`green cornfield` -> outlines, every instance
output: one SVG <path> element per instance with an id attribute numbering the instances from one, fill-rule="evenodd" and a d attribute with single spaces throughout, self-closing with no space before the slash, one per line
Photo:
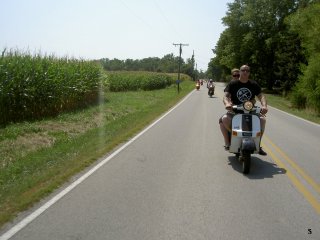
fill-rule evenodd
<path id="1" fill-rule="evenodd" d="M 138 72 L 119 71 L 115 72 L 107 72 L 107 84 L 110 91 L 118 92 L 121 91 L 129 91 L 146 90 L 150 90 L 161 89 L 169 86 L 175 83 L 176 75 L 162 73 L 148 72 Z"/>
<path id="2" fill-rule="evenodd" d="M 17 50 L 7 52 L 4 50 L 0 58 L 0 125 L 5 125 L 11 122 L 39 119 L 50 116 L 55 116 L 59 113 L 72 110 L 86 106 L 97 101 L 99 92 L 101 73 L 101 67 L 93 62 L 67 58 L 58 58 L 54 56 L 41 56 L 40 54 L 32 55 L 28 53 L 23 53 Z"/>
<path id="3" fill-rule="evenodd" d="M 5 48 L 0 57 L 0 126 L 6 126 L 7 124 L 22 121 L 37 120 L 49 117 L 54 117 L 63 112 L 71 111 L 91 105 L 98 102 L 100 91 L 112 91 L 116 92 L 125 91 L 152 90 L 165 88 L 175 83 L 178 74 L 172 74 L 148 72 L 130 72 L 126 71 L 118 72 L 106 72 L 102 70 L 102 66 L 98 62 L 81 60 L 66 57 L 62 58 L 58 58 L 53 55 L 48 56 L 46 55 L 25 53 L 18 50 L 6 52 Z M 182 74 L 181 80 L 190 79 L 187 75 Z"/>

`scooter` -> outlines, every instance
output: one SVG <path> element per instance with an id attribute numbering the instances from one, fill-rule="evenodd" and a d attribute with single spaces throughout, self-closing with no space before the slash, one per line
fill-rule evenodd
<path id="1" fill-rule="evenodd" d="M 261 110 L 261 108 L 257 106 L 254 106 L 252 102 L 247 101 L 240 105 L 233 106 L 233 110 L 240 113 L 235 114 L 232 119 L 232 132 L 230 133 L 231 137 L 229 152 L 234 153 L 239 160 L 242 164 L 242 170 L 243 174 L 247 174 L 250 172 L 251 160 L 251 154 L 258 153 L 260 148 L 261 132 L 261 127 L 259 115 Z"/>
<path id="2" fill-rule="evenodd" d="M 208 88 L 209 88 L 208 94 L 211 98 L 214 94 L 215 86 L 212 84 L 210 84 Z"/>
<path id="3" fill-rule="evenodd" d="M 196 89 L 199 90 L 200 88 L 200 84 L 198 82 L 196 85 Z"/>

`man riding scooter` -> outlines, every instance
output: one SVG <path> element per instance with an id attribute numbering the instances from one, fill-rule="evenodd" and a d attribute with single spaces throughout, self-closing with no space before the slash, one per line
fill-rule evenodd
<path id="1" fill-rule="evenodd" d="M 219 120 L 220 129 L 223 135 L 225 143 L 225 149 L 229 151 L 230 145 L 230 140 L 229 133 L 231 130 L 231 120 L 234 113 L 232 111 L 232 106 L 241 104 L 246 101 L 250 101 L 255 102 L 255 98 L 256 96 L 261 103 L 261 112 L 260 116 L 261 128 L 262 134 L 263 134 L 265 127 L 266 122 L 265 115 L 268 111 L 266 97 L 261 93 L 261 88 L 254 80 L 249 80 L 250 70 L 249 65 L 243 65 L 240 69 L 240 75 L 239 79 L 230 81 L 224 90 L 225 94 L 223 100 L 224 105 L 228 112 L 222 116 Z M 258 153 L 261 155 L 268 155 L 260 146 Z"/>
<path id="2" fill-rule="evenodd" d="M 208 92 L 208 94 L 211 98 L 212 96 L 213 94 L 214 96 L 215 85 L 214 87 L 213 81 L 211 78 L 207 84 Z"/>

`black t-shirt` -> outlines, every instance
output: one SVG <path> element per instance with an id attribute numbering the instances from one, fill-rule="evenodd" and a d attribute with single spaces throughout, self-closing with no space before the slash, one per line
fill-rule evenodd
<path id="1" fill-rule="evenodd" d="M 231 95 L 231 99 L 233 104 L 238 105 L 248 100 L 252 100 L 261 93 L 261 88 L 255 81 L 251 80 L 250 79 L 247 83 L 243 83 L 238 80 L 233 80 L 228 83 L 228 84 L 224 90 L 224 92 L 229 92 Z"/>

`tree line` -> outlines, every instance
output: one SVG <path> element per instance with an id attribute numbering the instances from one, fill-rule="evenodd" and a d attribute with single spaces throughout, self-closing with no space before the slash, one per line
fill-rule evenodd
<path id="1" fill-rule="evenodd" d="M 144 71 L 164 73 L 177 73 L 179 65 L 179 57 L 172 54 L 168 54 L 161 58 L 157 57 L 152 57 L 140 59 L 134 59 L 136 60 L 131 59 L 121 60 L 116 58 L 112 59 L 104 58 L 99 60 L 101 64 L 106 71 Z M 181 58 L 181 73 L 186 74 L 195 79 L 203 75 L 205 73 L 200 72 L 195 69 L 195 63 L 194 56 L 192 56 L 185 61 Z"/>
<path id="2" fill-rule="evenodd" d="M 229 79 L 231 69 L 247 63 L 251 68 L 251 77 L 269 90 L 272 90 L 275 84 L 280 84 L 283 94 L 292 93 L 293 102 L 297 106 L 303 108 L 307 107 L 315 109 L 320 113 L 319 101 L 320 103 L 320 43 L 319 39 L 320 33 L 320 0 L 236 0 L 228 4 L 228 11 L 222 21 L 226 27 L 220 36 L 214 50 L 215 56 L 208 65 L 208 69 L 207 73 L 212 79 L 225 81 Z"/>

